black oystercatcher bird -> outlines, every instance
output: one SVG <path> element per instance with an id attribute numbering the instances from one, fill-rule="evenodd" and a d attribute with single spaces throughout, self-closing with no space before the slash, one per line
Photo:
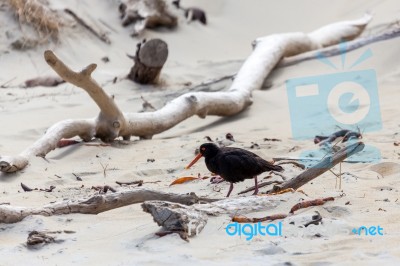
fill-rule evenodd
<path id="1" fill-rule="evenodd" d="M 210 171 L 221 176 L 226 181 L 230 182 L 230 187 L 227 196 L 228 198 L 233 189 L 233 183 L 244 181 L 246 179 L 255 178 L 255 190 L 254 194 L 258 194 L 258 188 L 257 175 L 267 171 L 283 171 L 282 167 L 271 163 L 263 159 L 257 155 L 249 151 L 243 149 L 230 147 L 219 147 L 213 143 L 205 143 L 200 146 L 200 152 L 185 169 L 188 169 L 198 161 L 203 155 L 205 158 L 205 162 L 208 169 Z"/>

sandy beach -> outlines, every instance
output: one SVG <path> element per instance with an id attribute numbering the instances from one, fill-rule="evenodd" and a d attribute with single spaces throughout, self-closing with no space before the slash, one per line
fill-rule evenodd
<path id="1" fill-rule="evenodd" d="M 135 189 L 136 186 L 119 187 L 115 182 L 144 181 L 143 188 L 179 194 L 193 192 L 202 197 L 224 199 L 229 187 L 229 183 L 211 184 L 209 179 L 201 179 L 179 185 L 169 186 L 175 179 L 185 176 L 211 176 L 202 159 L 189 170 L 183 168 L 195 157 L 195 149 L 205 142 L 204 136 L 222 140 L 227 132 L 235 137 L 233 146 L 250 150 L 265 159 L 301 157 L 305 151 L 318 149 L 311 139 L 299 140 L 293 136 L 286 82 L 291 79 L 344 72 L 369 48 L 372 56 L 351 70 L 373 69 L 376 73 L 382 129 L 363 133 L 362 142 L 380 151 L 380 160 L 368 163 L 341 163 L 342 188 L 335 187 L 336 177 L 328 171 L 300 188 L 306 195 L 299 192 L 282 194 L 282 203 L 270 209 L 246 214 L 249 218 L 288 212 L 292 206 L 301 200 L 335 197 L 334 201 L 301 210 L 272 224 L 282 223 L 281 235 L 254 236 L 250 241 L 244 236 L 228 236 L 226 226 L 232 222 L 229 214 L 210 216 L 202 232 L 185 242 L 177 233 L 160 237 L 154 234 L 161 229 L 138 203 L 94 215 L 76 214 L 50 216 L 32 215 L 15 224 L 0 223 L 0 265 L 291 265 L 398 265 L 400 261 L 399 237 L 400 201 L 400 145 L 399 98 L 400 66 L 398 62 L 400 38 L 376 42 L 347 53 L 344 65 L 340 54 L 328 59 L 340 69 L 332 68 L 318 60 L 311 60 L 274 70 L 267 78 L 262 89 L 253 92 L 253 104 L 239 114 L 229 117 L 208 116 L 204 119 L 194 116 L 147 141 L 133 136 L 129 142 L 118 140 L 107 146 L 96 140 L 53 150 L 45 158 L 37 157 L 31 158 L 27 167 L 17 173 L 0 173 L 0 204 L 24 207 L 38 207 L 59 201 L 78 199 L 98 194 L 92 187 L 109 185 L 117 189 Z M 92 63 L 98 64 L 93 77 L 124 112 L 141 112 L 144 98 L 157 109 L 200 83 L 236 73 L 252 51 L 252 41 L 259 37 L 286 32 L 309 32 L 329 23 L 360 18 L 367 11 L 374 17 L 361 36 L 376 34 L 398 20 L 400 9 L 397 1 L 325 1 L 310 1 L 217 0 L 213 1 L 183 0 L 182 5 L 198 7 L 207 12 L 207 26 L 195 21 L 187 23 L 182 12 L 171 8 L 178 17 L 178 26 L 174 29 L 145 30 L 139 37 L 131 37 L 132 27 L 121 27 L 118 9 L 119 1 L 69 1 L 47 0 L 54 11 L 69 8 L 107 34 L 112 44 L 104 43 L 78 24 L 69 21 L 61 28 L 58 41 L 51 41 L 23 51 L 11 48 L 11 43 L 28 32 L 28 28 L 19 24 L 6 1 L 0 4 L 0 86 L 0 156 L 16 155 L 41 137 L 50 126 L 61 120 L 97 117 L 99 109 L 84 90 L 67 83 L 52 87 L 23 88 L 26 79 L 55 74 L 43 58 L 44 51 L 50 49 L 72 69 L 79 70 Z M 140 85 L 124 78 L 134 63 L 126 54 L 135 54 L 136 44 L 144 39 L 160 38 L 168 44 L 169 54 L 161 73 L 159 85 Z M 74 231 L 56 234 L 56 243 L 27 247 L 28 234 L 34 231 Z M 253 179 L 236 184 L 231 198 L 251 197 L 252 192 L 236 195 L 241 191 L 254 185 Z M 363 226 L 381 228 L 382 235 L 355 234 L 352 230 Z M 232 82 L 228 79 L 209 86 L 207 90 L 216 91 L 227 89 Z M 284 166 L 286 177 L 294 177 L 304 170 L 289 164 Z M 24 192 L 21 183 L 33 188 L 56 187 L 52 192 L 36 191 Z M 317 211 L 322 218 L 322 224 L 303 226 Z M 268 172 L 258 176 L 262 183 Z M 273 179 L 282 181 L 281 176 L 273 175 Z M 108 57 L 110 62 L 103 62 L 102 57 Z M 339 166 L 335 166 L 332 171 L 339 172 Z M 328 135 L 333 132 L 315 132 Z M 259 190 L 266 193 L 267 186 Z"/>

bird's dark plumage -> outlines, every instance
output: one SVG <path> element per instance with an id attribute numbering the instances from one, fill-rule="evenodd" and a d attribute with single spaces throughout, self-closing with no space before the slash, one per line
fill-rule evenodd
<path id="1" fill-rule="evenodd" d="M 205 162 L 208 169 L 212 172 L 218 174 L 226 180 L 226 181 L 234 183 L 250 179 L 264 172 L 273 170 L 277 171 L 281 171 L 284 169 L 280 166 L 274 165 L 251 152 L 243 149 L 230 147 L 226 147 L 218 148 L 215 144 L 207 143 L 200 146 L 200 151 L 205 158 Z M 206 149 L 203 152 L 202 147 Z"/>
<path id="2" fill-rule="evenodd" d="M 225 180 L 231 183 L 241 182 L 247 179 L 255 178 L 260 174 L 264 172 L 273 170 L 276 171 L 283 171 L 282 167 L 278 165 L 274 165 L 251 152 L 243 149 L 230 147 L 219 147 L 213 143 L 205 143 L 200 146 L 200 154 L 205 157 L 205 162 L 208 169 L 212 172 L 221 176 Z M 200 157 L 196 157 L 188 167 L 194 164 Z M 258 189 L 256 180 L 256 191 Z M 232 184 L 230 188 L 234 188 Z M 228 194 L 229 197 L 231 189 Z"/>

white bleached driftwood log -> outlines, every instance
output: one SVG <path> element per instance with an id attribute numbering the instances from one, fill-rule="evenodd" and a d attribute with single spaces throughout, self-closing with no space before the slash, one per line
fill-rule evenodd
<path id="1" fill-rule="evenodd" d="M 86 141 L 94 137 L 98 137 L 106 142 L 112 142 L 118 135 L 128 140 L 132 135 L 144 138 L 150 138 L 154 135 L 167 130 L 188 118 L 195 115 L 204 118 L 208 115 L 225 116 L 232 116 L 246 109 L 252 102 L 252 91 L 260 89 L 265 79 L 282 58 L 336 44 L 343 40 L 353 39 L 362 33 L 367 24 L 371 19 L 371 15 L 366 15 L 362 18 L 352 21 L 340 22 L 328 25 L 308 34 L 299 32 L 295 33 L 276 34 L 260 38 L 253 43 L 254 49 L 252 53 L 241 67 L 229 90 L 222 92 L 197 92 L 187 93 L 176 98 L 160 109 L 154 112 L 140 113 L 122 113 L 112 98 L 108 96 L 98 84 L 90 76 L 96 67 L 95 63 L 90 65 L 80 72 L 75 72 L 70 69 L 50 51 L 45 51 L 45 58 L 47 62 L 57 73 L 62 79 L 85 90 L 97 104 L 101 111 L 97 118 L 78 120 L 67 120 L 59 122 L 49 128 L 44 136 L 17 156 L 0 156 L 0 172 L 15 172 L 26 167 L 31 156 L 44 156 L 53 149 L 55 149 L 59 140 L 76 136 L 80 136 Z"/>

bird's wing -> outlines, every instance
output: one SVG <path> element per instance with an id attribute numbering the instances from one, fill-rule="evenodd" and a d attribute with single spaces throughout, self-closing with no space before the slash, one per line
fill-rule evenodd
<path id="1" fill-rule="evenodd" d="M 254 166 L 253 169 L 254 174 L 258 174 L 259 172 L 264 171 L 272 170 L 281 171 L 282 167 L 273 164 L 267 161 L 260 157 L 256 154 L 252 152 L 242 149 L 230 147 L 225 147 L 224 150 L 224 155 L 230 157 L 230 158 L 239 157 L 240 160 L 246 164 L 244 165 L 250 165 Z M 230 159 L 234 161 L 236 160 L 234 159 Z M 242 164 L 238 163 L 236 164 L 240 165 Z M 248 172 L 252 172 L 250 171 L 248 170 Z"/>
<path id="2" fill-rule="evenodd" d="M 252 177 L 258 174 L 262 171 L 256 157 L 248 155 L 244 153 L 239 153 L 234 151 L 232 152 L 224 153 L 220 161 L 221 162 L 220 167 L 221 170 L 231 176 L 241 180 Z"/>

